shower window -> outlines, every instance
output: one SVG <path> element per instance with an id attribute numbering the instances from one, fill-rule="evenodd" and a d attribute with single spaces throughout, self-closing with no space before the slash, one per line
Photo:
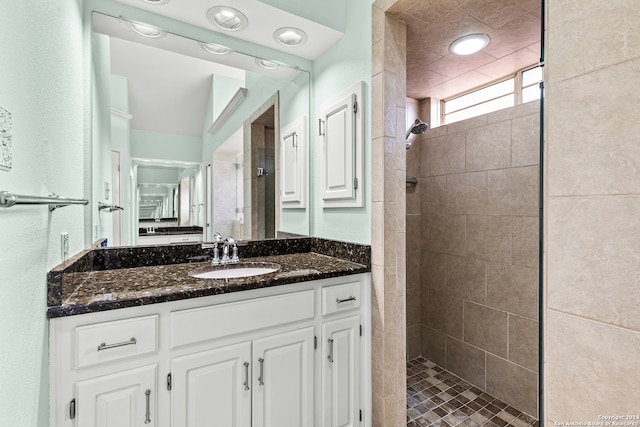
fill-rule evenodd
<path id="1" fill-rule="evenodd" d="M 542 77 L 541 66 L 529 67 L 499 81 L 475 90 L 442 101 L 442 124 L 448 124 L 463 120 L 539 99 L 539 90 L 538 85 Z"/>

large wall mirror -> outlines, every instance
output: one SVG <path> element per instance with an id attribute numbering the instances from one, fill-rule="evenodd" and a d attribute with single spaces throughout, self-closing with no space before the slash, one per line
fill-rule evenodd
<path id="1" fill-rule="evenodd" d="M 282 208 L 279 202 L 279 130 L 302 118 L 308 121 L 310 106 L 310 73 L 276 60 L 267 60 L 268 48 L 263 58 L 224 48 L 213 31 L 200 39 L 158 30 L 151 14 L 142 21 L 95 11 L 92 15 L 91 71 L 92 75 L 92 177 L 94 198 L 105 203 L 120 206 L 122 210 L 104 210 L 92 214 L 89 243 L 106 237 L 109 246 L 145 244 L 152 233 L 156 235 L 153 243 L 184 241 L 160 237 L 156 231 L 171 228 L 171 232 L 193 235 L 194 241 L 207 240 L 216 232 L 239 239 L 277 237 L 278 232 L 306 235 L 310 234 L 310 208 Z"/>

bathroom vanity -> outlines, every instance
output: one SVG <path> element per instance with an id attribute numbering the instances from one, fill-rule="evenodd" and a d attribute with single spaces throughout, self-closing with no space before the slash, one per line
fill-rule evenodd
<path id="1" fill-rule="evenodd" d="M 309 238 L 251 242 L 239 250 L 243 261 L 276 263 L 281 269 L 259 276 L 222 279 L 202 279 L 188 275 L 208 269 L 208 263 L 200 260 L 210 252 L 199 245 L 175 245 L 148 247 L 96 249 L 84 252 L 49 273 L 50 361 L 50 425 L 58 427 L 75 426 L 260 426 L 371 426 L 370 341 L 370 247 Z"/>

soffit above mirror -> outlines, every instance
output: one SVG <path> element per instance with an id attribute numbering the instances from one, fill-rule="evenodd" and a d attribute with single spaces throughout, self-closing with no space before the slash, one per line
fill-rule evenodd
<path id="1" fill-rule="evenodd" d="M 209 0 L 199 0 L 159 2 L 155 4 L 140 0 L 116 0 L 121 3 L 203 28 L 214 31 L 272 49 L 295 55 L 310 60 L 315 60 L 343 35 L 343 33 L 313 21 L 267 4 L 257 0 L 232 0 L 213 2 Z M 207 16 L 207 11 L 214 6 L 228 6 L 238 10 L 247 17 L 248 25 L 242 31 L 230 31 L 224 30 L 211 23 Z M 273 36 L 275 31 L 284 27 L 293 27 L 301 29 L 307 34 L 308 38 L 304 44 L 293 47 L 285 46 L 277 42 Z"/>

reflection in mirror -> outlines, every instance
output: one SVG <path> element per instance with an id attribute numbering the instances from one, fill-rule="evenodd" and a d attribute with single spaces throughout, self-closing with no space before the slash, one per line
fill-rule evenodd
<path id="1" fill-rule="evenodd" d="M 105 171 L 111 171 L 112 166 L 102 153 L 112 148 L 122 152 L 120 168 L 122 218 L 112 222 L 106 217 L 93 218 L 95 234 L 92 241 L 104 236 L 122 235 L 121 245 L 142 244 L 140 237 L 148 238 L 147 229 L 154 230 L 157 238 L 163 228 L 185 228 L 177 232 L 200 230 L 200 239 L 208 240 L 216 232 L 239 239 L 273 237 L 280 231 L 309 235 L 310 217 L 308 209 L 281 209 L 278 200 L 278 159 L 276 155 L 280 127 L 309 114 L 310 74 L 299 69 L 282 64 L 276 69 L 261 68 L 259 58 L 232 51 L 226 55 L 218 55 L 203 47 L 203 42 L 170 33 L 155 39 L 144 37 L 132 30 L 129 21 L 94 12 L 92 44 L 93 122 L 93 170 L 94 194 L 100 182 L 108 182 Z M 260 204 L 258 177 L 252 167 L 258 161 L 255 130 L 251 125 L 252 118 L 265 113 L 259 109 L 276 99 L 275 114 L 272 127 L 274 151 L 269 176 L 273 181 L 268 191 L 272 193 L 271 214 L 262 213 L 256 209 Z M 257 235 L 257 223 L 270 223 L 268 234 Z"/>

